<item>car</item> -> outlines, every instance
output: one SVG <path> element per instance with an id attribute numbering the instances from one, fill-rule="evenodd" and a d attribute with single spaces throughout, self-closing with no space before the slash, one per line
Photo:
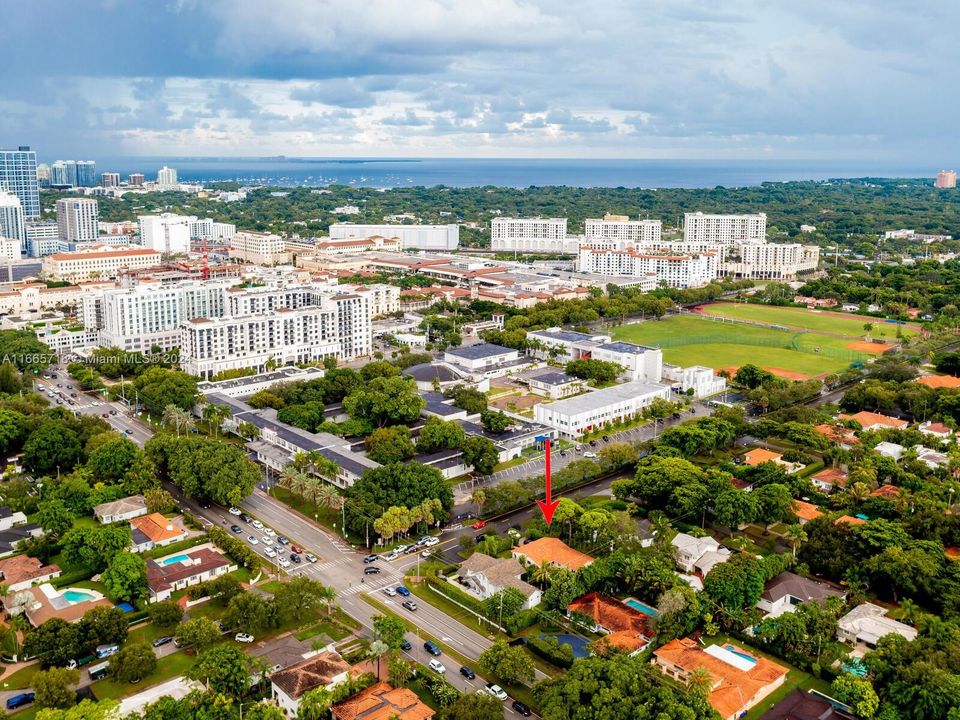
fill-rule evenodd
<path id="1" fill-rule="evenodd" d="M 394 548 L 393 553 L 399 556 L 401 554 L 405 553 L 409 549 L 410 545 L 402 545 Z"/>
<path id="2" fill-rule="evenodd" d="M 277 534 L 275 530 L 269 527 L 263 527 L 263 532 L 267 535 L 271 537 L 275 537 Z"/>
<path id="3" fill-rule="evenodd" d="M 252 518 L 245 513 L 241 512 L 242 513 L 238 516 L 240 520 L 244 522 L 245 523 L 251 523 L 252 519 Z"/>
<path id="4" fill-rule="evenodd" d="M 471 526 L 474 530 L 478 530 L 483 528 L 486 526 L 486 522 L 483 520 L 479 520 Z"/>
<path id="5" fill-rule="evenodd" d="M 264 527 L 263 523 L 257 519 L 253 519 L 255 520 L 252 520 L 251 525 L 255 528 L 261 531 Z"/>
<path id="6" fill-rule="evenodd" d="M 116 416 L 118 413 L 118 411 L 114 409 L 111 409 L 108 413 L 112 416 Z"/>
<path id="7" fill-rule="evenodd" d="M 604 442 L 608 442 L 610 441 L 610 437 L 608 435 L 604 435 L 603 434 L 602 439 Z"/>
<path id="8" fill-rule="evenodd" d="M 415 602 L 411 600 L 407 600 L 402 603 L 402 606 L 409 611 L 417 611 L 417 606 Z"/>
<path id="9" fill-rule="evenodd" d="M 19 693 L 8 698 L 6 702 L 6 706 L 8 710 L 13 710 L 33 702 L 35 698 L 35 692 L 25 692 L 23 693 Z"/>
<path id="10" fill-rule="evenodd" d="M 259 544 L 259 540 L 254 536 L 250 534 L 247 538 L 247 540 L 251 545 L 255 545 Z"/>
<path id="11" fill-rule="evenodd" d="M 409 651 L 412 649 L 412 645 L 405 637 L 400 644 L 400 649 L 404 651 Z"/>
<path id="12" fill-rule="evenodd" d="M 278 554 L 272 549 L 274 548 L 267 547 L 264 551 L 264 555 L 267 557 L 271 558 L 275 558 Z"/>
<path id="13" fill-rule="evenodd" d="M 70 395 L 70 397 L 75 398 L 79 397 L 78 396 L 76 392 L 71 392 Z"/>
<path id="14" fill-rule="evenodd" d="M 427 640 L 423 644 L 424 649 L 431 655 L 435 657 L 439 657 L 442 653 L 441 649 L 432 641 Z"/>
<path id="15" fill-rule="evenodd" d="M 190 645 L 184 641 L 180 638 L 175 638 L 174 643 L 175 647 L 180 648 L 187 647 Z"/>
<path id="16" fill-rule="evenodd" d="M 490 694 L 496 697 L 502 701 L 507 699 L 508 697 L 507 693 L 498 685 L 491 683 L 486 683 L 486 691 Z"/>
<path id="17" fill-rule="evenodd" d="M 300 564 L 302 561 L 302 559 L 298 554 L 294 553 L 290 553 L 289 559 L 292 563 L 296 564 Z"/>
<path id="18" fill-rule="evenodd" d="M 238 534 L 242 532 L 242 528 L 240 526 L 233 524 L 235 525 L 231 525 L 231 528 L 230 528 L 233 533 Z"/>
<path id="19" fill-rule="evenodd" d="M 409 589 L 402 585 L 396 586 L 396 590 L 398 594 L 405 597 L 410 597 L 411 593 Z"/>
<path id="20" fill-rule="evenodd" d="M 247 633 L 241 633 L 236 634 L 234 638 L 236 642 L 247 643 L 254 643 L 255 637 Z"/>
<path id="21" fill-rule="evenodd" d="M 273 541 L 271 537 L 269 535 L 265 535 L 261 537 L 261 542 L 268 547 L 272 545 Z"/>
<path id="22" fill-rule="evenodd" d="M 364 569 L 364 575 L 380 574 L 380 568 L 376 566 L 369 566 Z"/>
<path id="23" fill-rule="evenodd" d="M 105 419 L 109 417 L 107 413 L 104 413 L 100 416 Z"/>
<path id="24" fill-rule="evenodd" d="M 566 457 L 566 452 L 565 450 L 561 450 L 559 454 L 560 454 L 561 457 Z"/>
<path id="25" fill-rule="evenodd" d="M 378 555 L 374 554 L 372 554 L 365 557 L 364 556 L 363 563 L 366 564 L 372 563 L 374 562 L 378 559 Z"/>
<path id="26" fill-rule="evenodd" d="M 298 545 L 294 543 L 290 543 L 290 549 L 292 552 L 299 553 L 303 553 L 304 549 Z"/>
<path id="27" fill-rule="evenodd" d="M 288 545 L 289 543 L 289 539 L 284 536 L 280 535 L 276 535 L 276 540 L 279 544 L 284 545 Z"/>
<path id="28" fill-rule="evenodd" d="M 392 551 L 383 556 L 383 559 L 387 561 L 391 561 L 396 560 L 399 556 L 397 552 L 396 551 Z"/>
<path id="29" fill-rule="evenodd" d="M 174 636 L 162 636 L 155 639 L 152 643 L 153 647 L 160 647 L 169 643 L 174 640 Z"/>
<path id="30" fill-rule="evenodd" d="M 474 671 L 470 668 L 466 666 L 461 666 L 460 671 L 459 669 L 460 674 L 470 680 L 475 679 L 476 675 Z"/>
<path id="31" fill-rule="evenodd" d="M 592 447 L 596 447 L 597 445 L 597 441 L 595 440 L 591 440 L 590 439 L 589 444 Z"/>
<path id="32" fill-rule="evenodd" d="M 133 436 L 133 430 L 129 428 L 128 428 L 124 430 L 124 433 L 129 436 Z M 202 503 L 200 507 L 204 507 Z M 209 504 L 205 507 L 209 508 Z"/>
<path id="33" fill-rule="evenodd" d="M 435 672 L 441 675 L 445 674 L 446 670 L 445 666 L 439 661 L 435 659 L 431 659 L 428 664 L 431 669 Z"/>
<path id="34" fill-rule="evenodd" d="M 575 448 L 575 452 L 578 453 L 582 452 L 582 446 L 580 445 L 576 445 Z"/>
<path id="35" fill-rule="evenodd" d="M 420 557 L 424 558 L 428 558 L 432 556 L 433 555 L 433 551 L 429 549 L 425 549 L 420 553 Z"/>
<path id="36" fill-rule="evenodd" d="M 99 645 L 95 648 L 95 654 L 98 659 L 104 659 L 112 656 L 119 652 L 120 648 L 118 644 L 112 644 L 108 643 Z"/>
<path id="37" fill-rule="evenodd" d="M 382 592 L 389 597 L 393 597 L 397 595 L 397 593 L 395 589 L 391 587 L 386 587 L 384 588 L 383 588 Z"/>
<path id="38" fill-rule="evenodd" d="M 429 547 L 435 546 L 440 543 L 440 539 L 432 536 L 425 539 L 424 544 Z"/>
<path id="39" fill-rule="evenodd" d="M 522 716 L 528 717 L 531 716 L 531 711 L 529 707 L 524 703 L 518 700 L 514 700 L 511 705 L 512 709 Z"/>
<path id="40" fill-rule="evenodd" d="M 585 458 L 596 458 L 599 456 L 595 453 L 591 452 L 587 452 L 583 454 Z"/>
<path id="41" fill-rule="evenodd" d="M 317 556 L 311 553 L 305 553 L 304 557 L 308 562 L 312 563 L 316 563 L 318 560 Z"/>
<path id="42" fill-rule="evenodd" d="M 281 557 L 278 561 L 279 566 L 285 568 L 289 568 L 291 563 L 288 559 Z"/>
<path id="43" fill-rule="evenodd" d="M 230 507 L 228 511 L 231 515 L 238 516 L 242 515 L 242 511 L 238 508 L 234 507 Z"/>

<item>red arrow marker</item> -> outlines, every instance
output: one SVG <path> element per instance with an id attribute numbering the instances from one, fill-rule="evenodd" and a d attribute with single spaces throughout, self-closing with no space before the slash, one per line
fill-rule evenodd
<path id="1" fill-rule="evenodd" d="M 552 500 L 551 491 L 551 454 L 550 439 L 546 437 L 545 442 L 546 459 L 545 468 L 545 500 L 536 502 L 543 513 L 545 521 L 548 526 L 552 523 L 553 516 L 559 504 L 559 500 Z"/>

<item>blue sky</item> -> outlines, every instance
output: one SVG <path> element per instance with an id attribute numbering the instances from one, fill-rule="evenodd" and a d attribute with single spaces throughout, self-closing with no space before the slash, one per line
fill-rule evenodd
<path id="1" fill-rule="evenodd" d="M 43 156 L 236 155 L 855 159 L 940 161 L 958 156 L 955 118 L 960 108 L 956 85 L 960 4 L 879 0 L 725 0 L 717 2 L 682 0 L 319 0 L 86 0 L 0 0 L 0 82 L 0 147 L 31 143 Z"/>

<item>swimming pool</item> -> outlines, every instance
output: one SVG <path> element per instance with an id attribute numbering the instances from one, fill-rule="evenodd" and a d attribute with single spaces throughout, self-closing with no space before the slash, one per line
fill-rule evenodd
<path id="1" fill-rule="evenodd" d="M 652 617 L 657 617 L 658 613 L 656 609 L 640 601 L 633 598 L 628 598 L 623 602 L 627 605 L 640 612 Z"/>
<path id="2" fill-rule="evenodd" d="M 750 655 L 736 649 L 735 646 L 729 644 L 724 646 L 725 650 L 739 657 L 752 664 L 756 664 L 757 660 L 756 658 Z"/>
<path id="3" fill-rule="evenodd" d="M 542 634 L 539 636 L 542 640 L 550 636 L 556 638 L 560 644 L 565 644 L 570 645 L 575 658 L 586 658 L 589 654 L 588 647 L 588 641 L 584 638 L 568 634 Z"/>
<path id="4" fill-rule="evenodd" d="M 186 562 L 190 560 L 190 556 L 186 554 L 181 554 L 167 558 L 166 558 L 159 562 L 160 565 L 164 566 L 177 563 L 181 563 Z"/>
<path id="5" fill-rule="evenodd" d="M 842 665 L 842 669 L 858 677 L 867 677 L 868 669 L 861 659 L 857 658 L 853 658 L 848 662 Z"/>
<path id="6" fill-rule="evenodd" d="M 66 601 L 72 605 L 95 600 L 96 598 L 93 594 L 73 589 L 62 592 L 62 596 Z"/>

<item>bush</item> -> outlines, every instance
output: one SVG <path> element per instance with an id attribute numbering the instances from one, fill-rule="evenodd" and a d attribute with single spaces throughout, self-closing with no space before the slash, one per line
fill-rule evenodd
<path id="1" fill-rule="evenodd" d="M 548 636 L 543 638 L 537 637 L 528 637 L 526 643 L 529 650 L 543 658 L 555 666 L 565 669 L 569 669 L 573 665 L 574 657 L 573 651 L 570 645 L 566 644 L 561 644 L 556 637 Z"/>
<path id="2" fill-rule="evenodd" d="M 529 610 L 523 610 L 514 614 L 508 618 L 504 619 L 503 625 L 508 634 L 515 635 L 536 623 L 540 614 L 537 610 L 531 609 Z"/>
<path id="3" fill-rule="evenodd" d="M 217 527 L 211 527 L 208 532 L 208 536 L 209 540 L 222 550 L 233 560 L 237 563 L 247 568 L 252 570 L 258 567 L 260 563 L 259 556 L 245 544 L 239 540 L 231 536 L 224 529 Z"/>

